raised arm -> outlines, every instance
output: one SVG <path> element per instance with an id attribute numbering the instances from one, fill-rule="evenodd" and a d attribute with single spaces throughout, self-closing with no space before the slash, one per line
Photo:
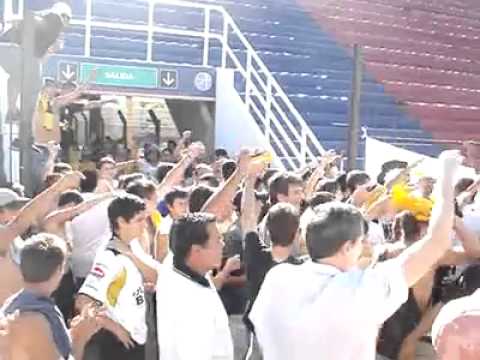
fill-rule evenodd
<path id="1" fill-rule="evenodd" d="M 4 228 L 0 228 L 0 252 L 6 252 L 11 242 L 18 236 L 25 232 L 32 224 L 37 222 L 45 217 L 57 203 L 59 195 L 65 191 L 79 186 L 80 180 L 83 176 L 80 172 L 75 172 L 66 175 L 56 183 L 31 200 L 20 212 L 18 216 Z"/>
<path id="2" fill-rule="evenodd" d="M 58 210 L 51 213 L 47 216 L 43 222 L 43 226 L 47 232 L 48 228 L 52 225 L 62 224 L 87 211 L 95 206 L 100 203 L 114 196 L 113 193 L 103 193 L 70 208 L 62 210 Z"/>
<path id="3" fill-rule="evenodd" d="M 184 178 L 184 174 L 186 169 L 200 156 L 204 153 L 205 149 L 203 145 L 197 144 L 193 144 L 190 146 L 188 151 L 176 165 L 169 171 L 161 183 L 157 186 L 157 191 L 159 198 L 163 198 L 166 193 L 172 188 L 180 184 Z"/>
<path id="4" fill-rule="evenodd" d="M 255 183 L 258 177 L 264 171 L 265 167 L 265 163 L 259 162 L 252 162 L 249 167 L 248 173 L 247 177 L 245 181 L 245 185 L 242 198 L 241 209 L 241 215 L 240 222 L 243 235 L 244 236 L 249 232 L 256 231 L 258 223 L 258 217 L 259 215 L 256 210 L 255 187 Z"/>
<path id="5" fill-rule="evenodd" d="M 440 265 L 459 265 L 464 264 L 470 261 L 480 258 L 480 240 L 478 236 L 467 228 L 460 217 L 455 218 L 455 227 L 454 227 L 457 238 L 461 241 L 463 249 L 460 247 L 448 250 L 445 254 L 440 261 Z"/>
<path id="6" fill-rule="evenodd" d="M 402 263 L 407 283 L 410 286 L 414 285 L 420 278 L 434 266 L 451 246 L 450 233 L 453 227 L 454 221 L 454 190 L 453 177 L 461 162 L 461 157 L 457 151 L 446 151 L 440 155 L 439 159 L 442 164 L 441 176 L 439 181 L 440 191 L 435 201 L 427 233 L 425 237 L 404 251 L 398 258 Z"/>
<path id="7" fill-rule="evenodd" d="M 249 164 L 251 160 L 250 154 L 248 150 L 242 150 L 239 157 L 239 162 L 236 170 L 230 177 L 208 200 L 205 204 L 202 209 L 203 212 L 207 212 L 215 215 L 221 223 L 226 217 L 225 205 L 232 202 L 239 185 L 246 175 L 247 173 Z"/>

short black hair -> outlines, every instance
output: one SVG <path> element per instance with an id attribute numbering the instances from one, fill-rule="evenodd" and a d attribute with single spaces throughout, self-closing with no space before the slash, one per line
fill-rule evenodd
<path id="1" fill-rule="evenodd" d="M 77 205 L 83 202 L 84 201 L 83 197 L 79 192 L 75 190 L 70 190 L 72 191 L 67 191 L 62 193 L 59 198 L 58 202 L 58 206 L 61 207 L 71 203 Z"/>
<path id="2" fill-rule="evenodd" d="M 237 165 L 235 161 L 231 160 L 228 160 L 224 162 L 222 166 L 222 176 L 225 181 L 229 179 L 233 174 L 237 168 Z"/>
<path id="3" fill-rule="evenodd" d="M 468 189 L 474 182 L 475 181 L 471 178 L 460 178 L 455 185 L 455 193 L 457 196 Z"/>
<path id="4" fill-rule="evenodd" d="M 174 164 L 172 163 L 165 163 L 165 162 L 158 165 L 155 172 L 155 177 L 158 183 L 161 183 L 164 179 L 167 174 L 174 168 Z"/>
<path id="5" fill-rule="evenodd" d="M 130 183 L 126 189 L 126 192 L 129 194 L 135 195 L 142 199 L 149 199 L 156 191 L 156 186 L 154 182 L 152 181 L 144 179 L 140 179 L 134 181 Z"/>
<path id="6" fill-rule="evenodd" d="M 63 265 L 66 259 L 66 247 L 65 243 L 62 239 L 55 235 L 44 233 L 40 233 L 29 238 L 25 243 L 20 255 L 20 268 L 22 276 L 25 282 L 30 283 L 41 283 L 50 280 L 55 272 Z"/>
<path id="7" fill-rule="evenodd" d="M 190 251 L 193 245 L 198 245 L 203 246 L 207 243 L 209 238 L 207 228 L 208 225 L 216 222 L 216 218 L 214 215 L 207 213 L 198 213 L 193 213 L 187 214 L 174 221 L 171 228 L 169 237 L 170 247 L 174 255 L 174 261 L 184 262 Z"/>
<path id="8" fill-rule="evenodd" d="M 371 180 L 370 176 L 365 172 L 364 171 L 356 170 L 351 170 L 347 175 L 346 181 L 347 189 L 350 193 L 354 193 L 357 188 L 358 187 L 367 183 Z"/>
<path id="9" fill-rule="evenodd" d="M 211 187 L 203 185 L 198 185 L 191 191 L 189 201 L 189 209 L 191 213 L 199 212 L 210 197 L 214 194 L 214 190 Z"/>
<path id="10" fill-rule="evenodd" d="M 308 205 L 312 208 L 315 208 L 320 205 L 331 202 L 335 201 L 335 195 L 330 192 L 325 192 L 327 191 L 319 192 L 321 191 L 314 193 L 307 201 Z"/>
<path id="11" fill-rule="evenodd" d="M 210 187 L 215 188 L 220 186 L 220 182 L 218 178 L 215 175 L 211 174 L 205 174 L 201 176 L 199 180 L 203 182 L 206 182 Z"/>
<path id="12" fill-rule="evenodd" d="M 223 148 L 218 148 L 216 149 L 215 150 L 215 157 L 217 158 L 222 158 L 220 157 L 229 158 L 227 150 Z"/>
<path id="13" fill-rule="evenodd" d="M 243 196 L 243 191 L 239 189 L 235 195 L 233 200 L 233 204 L 236 210 L 240 213 L 241 213 L 241 208 Z M 255 198 L 257 201 L 261 201 L 264 205 L 267 204 L 269 198 L 268 193 L 264 192 L 255 191 Z"/>
<path id="14" fill-rule="evenodd" d="M 187 199 L 189 195 L 189 192 L 183 189 L 178 188 L 174 188 L 165 195 L 164 199 L 167 205 L 171 206 L 173 205 L 175 200 L 178 199 Z"/>
<path id="15" fill-rule="evenodd" d="M 272 205 L 278 203 L 278 193 L 288 197 L 289 185 L 303 185 L 303 181 L 301 177 L 296 174 L 288 172 L 283 173 L 279 173 L 275 175 L 270 179 L 269 186 L 270 201 Z"/>
<path id="16" fill-rule="evenodd" d="M 119 185 L 118 185 L 120 189 L 126 189 L 129 185 L 131 183 L 137 180 L 146 179 L 145 175 L 142 173 L 136 172 L 129 174 L 123 175 L 119 177 Z"/>
<path id="17" fill-rule="evenodd" d="M 336 254 L 345 243 L 349 241 L 355 241 L 361 236 L 366 235 L 368 226 L 360 211 L 354 206 L 340 203 L 329 203 L 315 207 L 315 214 L 309 223 L 306 228 L 306 243 L 310 257 L 314 260 L 330 257 Z"/>
<path id="18" fill-rule="evenodd" d="M 111 228 L 113 234 L 116 234 L 118 227 L 118 219 L 122 218 L 128 222 L 133 218 L 139 213 L 147 209 L 144 201 L 139 197 L 135 195 L 131 194 L 123 194 L 123 195 L 114 199 L 110 204 L 108 208 L 108 215 Z"/>
<path id="19" fill-rule="evenodd" d="M 88 192 L 88 193 L 92 192 L 96 189 L 98 182 L 98 175 L 96 171 L 92 170 L 86 170 L 82 172 L 83 176 L 81 180 L 80 187 L 80 191 L 83 192 Z"/>
<path id="20" fill-rule="evenodd" d="M 287 247 L 292 244 L 298 231 L 300 220 L 300 215 L 298 210 L 293 205 L 286 203 L 278 203 L 270 208 L 267 214 L 266 223 L 267 228 L 270 234 L 272 245 Z"/>
<path id="21" fill-rule="evenodd" d="M 404 242 L 408 245 L 410 245 L 416 241 L 419 240 L 419 236 L 421 232 L 421 224 L 425 225 L 429 223 L 417 220 L 415 216 L 412 212 L 408 211 L 404 211 L 399 214 L 397 214 L 396 219 L 398 219 Z"/>
<path id="22" fill-rule="evenodd" d="M 336 181 L 338 184 L 342 193 L 346 193 L 348 189 L 347 188 L 347 174 L 345 173 L 341 173 L 336 177 Z"/>
<path id="23" fill-rule="evenodd" d="M 64 173 L 73 171 L 73 169 L 71 165 L 67 163 L 59 162 L 54 165 L 53 170 L 54 173 Z"/>
<path id="24" fill-rule="evenodd" d="M 318 192 L 327 192 L 332 194 L 336 194 L 338 191 L 342 191 L 340 185 L 337 180 L 333 179 L 328 179 L 320 183 L 317 189 Z"/>

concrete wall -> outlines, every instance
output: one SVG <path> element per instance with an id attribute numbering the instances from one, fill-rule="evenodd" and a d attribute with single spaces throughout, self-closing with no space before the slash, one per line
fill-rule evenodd
<path id="1" fill-rule="evenodd" d="M 234 71 L 230 69 L 217 69 L 217 77 L 215 127 L 215 148 L 221 147 L 226 149 L 229 153 L 233 154 L 237 153 L 243 147 L 251 147 L 260 148 L 271 151 L 270 146 L 261 132 L 250 113 L 247 110 L 242 100 L 234 87 Z"/>

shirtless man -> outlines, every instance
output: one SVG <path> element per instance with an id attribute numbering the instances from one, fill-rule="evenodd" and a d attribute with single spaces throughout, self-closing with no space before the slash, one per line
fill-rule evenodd
<path id="1" fill-rule="evenodd" d="M 82 175 L 79 173 L 72 173 L 66 175 L 58 182 L 27 203 L 17 214 L 13 214 L 11 219 L 7 223 L 0 226 L 0 305 L 7 298 L 21 289 L 22 285 L 22 281 L 18 265 L 19 261 L 18 254 L 23 242 L 20 236 L 27 231 L 32 224 L 36 224 L 46 216 L 56 205 L 60 194 L 67 190 L 78 187 Z"/>
<path id="2" fill-rule="evenodd" d="M 53 292 L 58 286 L 63 275 L 66 259 L 66 248 L 63 240 L 54 235 L 44 233 L 35 236 L 26 241 L 21 254 L 21 263 L 20 267 L 24 286 L 22 290 L 8 299 L 1 310 L 3 316 L 14 316 L 18 317 L 9 323 L 9 341 L 4 352 L 7 358 L 19 360 L 32 360 L 83 359 L 83 348 L 92 335 L 96 333 L 101 327 L 102 315 L 91 308 L 86 308 L 79 317 L 74 318 L 71 323 L 71 328 L 67 329 L 64 324 L 64 319 L 56 306 L 49 298 Z"/>

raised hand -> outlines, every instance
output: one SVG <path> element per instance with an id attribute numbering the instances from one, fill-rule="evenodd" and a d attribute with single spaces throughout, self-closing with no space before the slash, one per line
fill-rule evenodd
<path id="1" fill-rule="evenodd" d="M 61 189 L 63 191 L 65 191 L 78 188 L 80 185 L 81 180 L 84 179 L 84 175 L 80 172 L 79 171 L 75 171 L 69 173 L 65 175 L 59 180 L 58 185 Z"/>
<path id="2" fill-rule="evenodd" d="M 228 275 L 229 275 L 233 272 L 239 270 L 241 267 L 241 262 L 239 254 L 234 256 L 227 259 L 227 260 L 224 267 L 222 271 L 223 271 Z"/>

